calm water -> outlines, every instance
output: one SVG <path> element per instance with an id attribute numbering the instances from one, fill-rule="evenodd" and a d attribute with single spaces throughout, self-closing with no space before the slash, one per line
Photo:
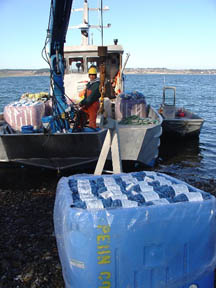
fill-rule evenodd
<path id="1" fill-rule="evenodd" d="M 205 119 L 205 122 L 198 140 L 185 141 L 180 143 L 169 143 L 161 147 L 159 163 L 154 169 L 164 172 L 168 172 L 179 176 L 184 179 L 195 177 L 198 181 L 204 179 L 212 178 L 216 179 L 216 112 L 215 114 L 216 106 L 216 75 L 129 75 L 125 75 L 125 90 L 130 91 L 137 90 L 141 92 L 146 96 L 147 102 L 152 104 L 153 107 L 158 108 L 162 100 L 162 90 L 164 85 L 175 86 L 177 93 L 176 101 L 178 106 L 185 107 L 198 114 Z M 49 77 L 12 77 L 10 78 L 0 78 L 0 110 L 2 113 L 4 105 L 14 100 L 19 99 L 22 94 L 26 92 L 34 93 L 44 91 L 49 92 Z"/>
<path id="2" fill-rule="evenodd" d="M 205 120 L 200 136 L 198 140 L 178 142 L 161 147 L 162 148 L 160 165 L 155 168 L 163 172 L 171 172 L 175 175 L 181 175 L 183 179 L 192 178 L 205 179 L 212 178 L 216 179 L 216 75 L 134 75 L 130 75 L 126 77 L 126 89 L 137 89 L 145 95 L 148 103 L 151 103 L 153 107 L 158 108 L 162 100 L 162 92 L 163 86 L 176 86 L 176 105 L 187 108 L 192 111 L 195 112 Z"/>

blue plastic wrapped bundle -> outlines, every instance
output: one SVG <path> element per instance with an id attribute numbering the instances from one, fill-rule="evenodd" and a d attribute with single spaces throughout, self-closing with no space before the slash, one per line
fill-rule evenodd
<path id="1" fill-rule="evenodd" d="M 178 195 L 174 197 L 173 201 L 176 202 L 183 202 L 188 201 L 190 202 L 197 201 L 195 202 L 199 201 L 203 201 L 204 199 L 203 194 L 199 192 L 190 192 L 186 193 L 187 192 L 179 194 Z"/>
<path id="2" fill-rule="evenodd" d="M 73 208 L 76 208 L 87 209 L 86 202 L 85 202 L 81 200 L 76 200 L 78 201 L 73 201 L 75 202 L 71 204 L 72 209 Z"/>
<path id="3" fill-rule="evenodd" d="M 143 205 L 143 204 L 145 201 L 144 197 L 139 193 L 134 193 L 136 194 L 130 194 L 128 197 L 129 200 L 138 202 L 138 205 Z"/>
<path id="4" fill-rule="evenodd" d="M 150 201 L 146 202 L 147 207 L 148 206 L 155 205 L 166 205 L 173 202 L 174 201 L 170 198 L 160 198 L 162 199 L 157 199 Z"/>
<path id="5" fill-rule="evenodd" d="M 99 177 L 95 179 L 94 180 L 96 184 L 96 185 L 101 186 L 99 185 L 104 185 L 104 178 L 103 177 Z"/>
<path id="6" fill-rule="evenodd" d="M 106 191 L 109 193 L 109 197 L 105 196 L 108 198 L 105 198 L 103 197 L 106 192 L 102 193 L 101 196 L 105 199 L 111 198 L 113 200 L 118 200 L 116 199 L 120 200 L 124 200 L 123 199 L 127 200 L 128 199 L 126 195 L 122 193 L 114 193 L 110 191 Z"/>
<path id="7" fill-rule="evenodd" d="M 122 207 L 122 203 L 121 200 L 117 199 L 113 201 L 112 202 L 111 207 L 114 208 Z"/>
<path id="8" fill-rule="evenodd" d="M 105 186 L 110 185 L 116 185 L 117 184 L 115 178 L 113 177 L 103 177 L 103 181 Z"/>
<path id="9" fill-rule="evenodd" d="M 202 201 L 209 198 L 209 194 L 202 194 L 206 197 L 199 197 L 198 191 L 193 187 L 184 183 L 180 183 L 173 178 L 169 178 L 165 175 L 153 172 L 143 172 L 139 172 L 128 174 L 123 174 L 112 176 L 100 176 L 97 178 L 81 179 L 70 179 L 68 183 L 72 193 L 73 204 L 71 206 L 84 209 L 90 209 L 95 206 L 91 205 L 91 201 L 101 200 L 97 203 L 101 203 L 100 208 L 109 208 L 122 207 L 119 201 L 124 200 L 129 200 L 137 203 L 133 205 L 145 206 L 146 205 L 154 205 L 146 202 L 154 200 L 164 199 L 168 199 L 168 201 L 158 201 L 158 205 L 160 203 L 168 204 L 172 202 L 197 201 Z M 114 200 L 119 200 L 116 205 Z M 157 206 L 157 201 L 153 204 Z M 86 202 L 90 202 L 89 206 Z M 193 192 L 195 196 L 193 199 Z"/>
<path id="10" fill-rule="evenodd" d="M 96 201 L 97 199 L 92 192 L 90 181 L 87 179 L 78 179 L 77 182 L 77 187 L 79 195 L 79 198 L 83 201 L 89 201 L 94 200 Z"/>
<path id="11" fill-rule="evenodd" d="M 149 182 L 149 186 L 152 186 L 155 191 L 156 191 L 159 186 L 160 188 L 160 182 L 156 180 L 151 180 L 153 181 Z"/>
<path id="12" fill-rule="evenodd" d="M 169 180 L 168 180 L 161 176 L 157 176 L 157 174 L 154 178 L 155 181 L 159 182 L 160 185 L 170 185 L 173 183 Z"/>
<path id="13" fill-rule="evenodd" d="M 121 178 L 122 182 L 126 183 L 125 184 L 137 182 L 137 180 L 134 176 L 133 178 L 133 175 L 129 174 L 131 175 L 122 175 Z"/>
<path id="14" fill-rule="evenodd" d="M 154 189 L 154 185 L 151 184 L 154 182 L 139 182 L 139 183 L 138 185 L 141 192 L 146 192 L 157 191 L 155 190 Z"/>
<path id="15" fill-rule="evenodd" d="M 145 171 L 146 176 L 153 178 L 153 179 L 158 176 L 163 176 L 165 178 L 165 177 L 164 173 L 163 175 L 161 173 L 157 173 L 153 171 Z M 137 173 L 139 173 L 138 171 Z"/>
<path id="16" fill-rule="evenodd" d="M 101 200 L 103 203 L 104 208 L 110 208 L 112 206 L 112 202 L 113 202 L 111 198 L 110 197 L 105 199 L 101 197 Z"/>
<path id="17" fill-rule="evenodd" d="M 153 187 L 154 191 L 143 192 L 130 188 L 124 193 L 121 187 L 127 188 L 130 183 L 123 181 L 122 176 L 131 175 L 135 173 L 104 176 L 82 175 L 76 175 L 69 177 L 64 177 L 58 182 L 54 211 L 54 222 L 56 239 L 66 288 L 107 287 L 115 287 L 180 288 L 192 287 L 207 288 L 214 288 L 214 271 L 216 263 L 216 200 L 214 196 L 167 175 L 160 173 L 147 174 L 143 177 L 142 173 L 137 172 L 136 177 L 143 180 L 134 185 L 141 187 Z M 115 184 L 111 178 L 115 179 L 117 188 L 114 193 L 106 189 L 107 183 Z M 104 188 L 107 190 L 101 193 L 94 192 Z M 111 199 L 111 195 L 117 196 L 122 199 Z M 86 197 L 85 201 L 80 201 L 80 195 Z M 181 188 L 189 191 L 181 194 Z M 93 196 L 95 200 L 89 199 L 87 195 Z M 79 192 L 78 187 L 85 190 Z M 184 197 L 192 197 L 189 201 Z M 154 187 L 162 189 L 157 191 Z M 82 184 L 86 183 L 87 188 Z M 152 182 L 156 187 L 151 186 Z M 123 199 L 126 195 L 128 199 Z"/>
<path id="18" fill-rule="evenodd" d="M 91 186 L 92 194 L 96 196 L 98 196 L 98 188 L 96 183 L 95 180 L 90 179 L 89 181 Z"/>
<path id="19" fill-rule="evenodd" d="M 142 171 L 140 172 L 135 172 L 131 173 L 132 176 L 139 181 L 144 181 L 145 178 L 147 174 L 145 173 L 147 172 Z"/>
<path id="20" fill-rule="evenodd" d="M 111 207 L 116 208 L 122 207 L 123 208 L 130 208 L 137 207 L 138 205 L 138 203 L 134 201 L 123 199 L 121 200 L 117 199 L 113 201 Z"/>
<path id="21" fill-rule="evenodd" d="M 99 195 L 104 192 L 108 190 L 107 189 L 105 186 L 100 186 L 98 189 L 98 195 Z"/>
<path id="22" fill-rule="evenodd" d="M 116 176 L 112 177 L 115 179 L 117 185 L 122 185 L 123 182 L 120 176 Z"/>
<path id="23" fill-rule="evenodd" d="M 104 205 L 103 201 L 99 199 L 97 200 L 98 199 L 94 200 L 91 199 L 87 200 L 86 198 L 85 203 L 88 210 L 95 209 L 103 209 L 105 208 Z"/>
<path id="24" fill-rule="evenodd" d="M 125 185 L 125 193 L 127 194 L 131 194 L 133 192 L 141 192 L 140 187 L 138 184 L 133 183 L 129 184 L 129 183 Z"/>
<path id="25" fill-rule="evenodd" d="M 95 185 L 97 189 L 97 195 L 99 195 L 99 194 L 104 192 L 106 191 L 106 187 L 105 186 L 103 177 L 97 177 L 99 178 L 95 179 Z"/>
<path id="26" fill-rule="evenodd" d="M 140 206 L 145 205 L 150 201 L 156 200 L 160 199 L 159 194 L 155 192 L 142 192 L 140 193 L 132 194 L 128 197 L 129 199 L 130 200 L 138 202 L 139 207 Z M 168 205 L 168 202 L 167 203 Z"/>
<path id="27" fill-rule="evenodd" d="M 171 198 L 175 197 L 176 194 L 174 188 L 173 190 L 172 186 L 165 185 L 159 186 L 159 185 L 155 187 L 155 191 L 159 194 L 161 198 Z"/>
<path id="28" fill-rule="evenodd" d="M 126 193 L 128 196 L 128 198 L 133 199 L 133 195 L 135 195 L 141 193 L 146 193 L 150 194 L 155 191 L 154 190 L 153 186 L 152 186 L 145 182 L 138 182 L 138 184 L 132 184 L 127 186 L 126 189 L 127 192 Z M 138 195 L 138 199 L 140 198 Z"/>
<path id="29" fill-rule="evenodd" d="M 105 186 L 105 187 L 107 191 L 111 191 L 116 194 L 122 194 L 122 191 L 124 191 L 124 187 L 121 185 L 108 184 L 106 185 Z"/>
<path id="30" fill-rule="evenodd" d="M 70 188 L 72 193 L 72 199 L 74 203 L 75 203 L 75 202 L 80 200 L 79 193 L 78 194 L 77 180 L 73 179 L 70 179 L 68 182 Z"/>

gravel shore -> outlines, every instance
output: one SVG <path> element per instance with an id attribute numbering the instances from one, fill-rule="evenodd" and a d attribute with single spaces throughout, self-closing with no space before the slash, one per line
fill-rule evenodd
<path id="1" fill-rule="evenodd" d="M 15 170 L 7 169 L 0 170 L 0 236 L 0 287 L 3 288 L 52 288 L 64 288 L 64 283 L 54 234 L 53 219 L 53 210 L 55 198 L 56 186 L 61 175 L 57 175 L 56 172 L 50 172 L 25 168 L 21 169 L 20 168 Z M 216 195 L 216 184 L 214 180 L 200 182 L 191 180 L 190 184 L 213 194 Z"/>
<path id="2" fill-rule="evenodd" d="M 0 174 L 1 178 L 0 197 L 0 219 L 1 223 L 0 228 L 0 288 L 13 288 L 29 287 L 34 288 L 38 287 L 43 288 L 55 287 L 57 288 L 64 287 L 64 283 L 55 240 L 53 222 L 53 210 L 55 198 L 56 185 L 58 180 L 56 173 L 38 173 L 33 170 L 28 171 L 23 169 L 20 171 L 16 170 L 13 172 L 7 170 Z"/>

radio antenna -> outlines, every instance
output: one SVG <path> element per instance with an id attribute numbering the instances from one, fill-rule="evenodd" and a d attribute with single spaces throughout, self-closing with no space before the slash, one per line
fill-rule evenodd
<path id="1" fill-rule="evenodd" d="M 101 0 L 101 41 L 103 47 L 103 0 Z"/>

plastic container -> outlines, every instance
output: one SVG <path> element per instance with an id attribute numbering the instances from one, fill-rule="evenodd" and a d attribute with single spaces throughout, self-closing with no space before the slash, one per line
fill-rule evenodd
<path id="1" fill-rule="evenodd" d="M 21 132 L 25 134 L 29 134 L 34 133 L 34 127 L 31 125 L 25 125 L 27 126 L 22 126 L 21 128 Z"/>
<path id="2" fill-rule="evenodd" d="M 51 116 L 46 116 L 42 117 L 41 121 L 42 121 L 43 128 L 47 131 L 56 132 L 54 128 L 54 122 L 53 124 L 54 120 L 53 122 L 53 116 L 49 115 Z"/>
<path id="3" fill-rule="evenodd" d="M 122 174 L 111 176 L 100 176 L 78 175 L 61 178 L 58 184 L 54 212 L 55 231 L 65 284 L 67 288 L 84 288 L 88 287 L 101 288 L 111 287 L 116 288 L 128 287 L 133 288 L 197 288 L 214 288 L 214 271 L 216 260 L 216 238 L 215 197 L 176 179 L 160 173 L 151 173 L 139 172 L 134 174 Z M 109 187 L 115 187 L 112 191 L 117 195 L 124 194 L 127 189 L 134 193 L 140 193 L 131 189 L 131 184 L 143 187 L 155 183 L 154 192 L 163 190 L 156 188 L 164 187 L 164 180 L 169 185 L 183 184 L 187 185 L 189 193 L 201 193 L 204 197 L 192 201 L 173 203 L 170 196 L 166 203 L 147 206 L 149 202 L 140 206 L 128 208 L 118 207 L 104 209 L 101 205 L 86 209 L 70 207 L 81 197 L 85 200 L 90 196 L 98 200 L 105 187 L 109 193 Z M 101 191 L 97 189 L 102 182 Z M 146 189 L 149 193 L 153 191 Z"/>

